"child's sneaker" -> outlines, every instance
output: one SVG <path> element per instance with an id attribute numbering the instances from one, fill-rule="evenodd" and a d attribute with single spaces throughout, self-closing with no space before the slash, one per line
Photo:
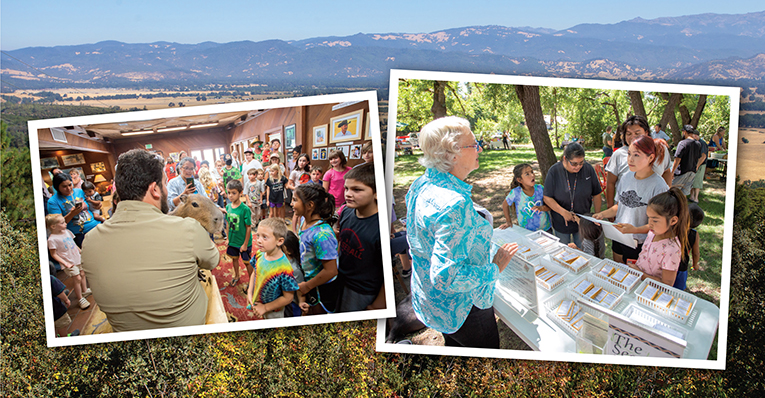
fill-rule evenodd
<path id="1" fill-rule="evenodd" d="M 401 275 L 403 278 L 407 278 L 411 276 L 412 272 L 412 269 L 410 268 L 408 269 L 402 269 L 401 274 Z"/>
<path id="2" fill-rule="evenodd" d="M 89 308 L 90 304 L 86 298 L 84 297 L 82 297 L 79 301 L 79 307 L 83 310 Z"/>
<path id="3" fill-rule="evenodd" d="M 82 293 L 82 297 L 84 297 L 82 298 L 90 296 L 92 294 L 92 290 L 90 288 L 86 288 L 88 289 Z"/>

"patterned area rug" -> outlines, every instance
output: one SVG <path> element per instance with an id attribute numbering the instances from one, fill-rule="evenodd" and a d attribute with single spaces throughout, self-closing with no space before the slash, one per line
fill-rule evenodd
<path id="1" fill-rule="evenodd" d="M 237 322 L 261 319 L 257 317 L 253 311 L 246 308 L 247 304 L 247 286 L 248 282 L 247 275 L 247 271 L 240 258 L 235 259 L 236 265 L 240 267 L 240 275 L 241 279 L 232 287 L 231 284 L 234 274 L 233 261 L 226 253 L 227 244 L 225 240 L 216 239 L 216 244 L 221 256 L 221 261 L 217 267 L 211 271 L 217 280 L 218 286 L 223 303 L 229 322 Z"/>

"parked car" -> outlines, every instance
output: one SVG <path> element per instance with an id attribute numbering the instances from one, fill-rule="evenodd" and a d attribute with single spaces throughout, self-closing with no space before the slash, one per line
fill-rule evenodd
<path id="1" fill-rule="evenodd" d="M 407 134 L 407 136 L 396 136 L 396 143 L 395 148 L 396 152 L 401 151 L 407 155 L 411 155 L 413 152 L 413 146 L 410 142 L 410 138 Z"/>

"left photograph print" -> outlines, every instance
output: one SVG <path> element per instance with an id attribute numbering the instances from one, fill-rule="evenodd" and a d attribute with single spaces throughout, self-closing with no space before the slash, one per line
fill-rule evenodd
<path id="1" fill-rule="evenodd" d="M 394 317 L 391 254 L 385 221 L 388 217 L 382 166 L 373 161 L 382 157 L 376 92 L 354 93 L 31 121 L 29 125 L 46 332 L 48 347 Z M 371 137 L 360 135 L 347 144 L 359 147 L 368 156 L 350 157 L 336 148 L 317 160 L 315 127 L 326 127 L 333 119 L 356 113 L 357 130 L 371 131 Z"/>

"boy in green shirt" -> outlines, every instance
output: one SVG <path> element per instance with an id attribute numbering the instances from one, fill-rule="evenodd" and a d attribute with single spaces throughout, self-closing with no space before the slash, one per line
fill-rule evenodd
<path id="1" fill-rule="evenodd" d="M 233 162 L 232 158 L 230 154 L 224 154 L 225 165 L 222 169 L 221 174 L 224 184 L 228 188 L 228 183 L 233 180 L 239 180 L 242 184 L 242 176 L 239 168 L 232 166 Z"/>
<path id="2" fill-rule="evenodd" d="M 230 284 L 232 287 L 240 280 L 240 273 L 239 256 L 246 267 L 247 275 L 245 280 L 249 280 L 249 276 L 254 271 L 249 262 L 251 257 L 252 248 L 251 229 L 251 210 L 241 200 L 243 188 L 242 183 L 235 179 L 228 182 L 226 186 L 228 197 L 230 202 L 226 207 L 226 215 L 228 223 L 228 245 L 226 253 L 232 260 L 235 275 Z"/>

